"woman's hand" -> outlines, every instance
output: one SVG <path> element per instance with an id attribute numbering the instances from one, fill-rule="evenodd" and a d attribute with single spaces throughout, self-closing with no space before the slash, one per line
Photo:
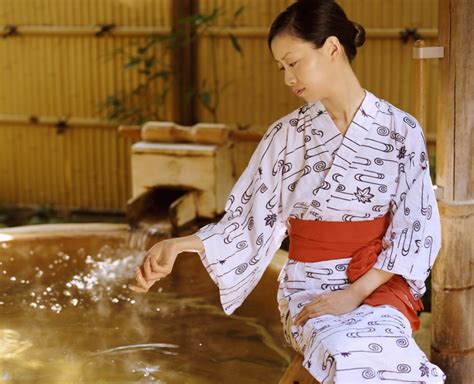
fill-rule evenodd
<path id="1" fill-rule="evenodd" d="M 295 318 L 294 321 L 295 325 L 300 326 L 304 325 L 308 319 L 320 316 L 325 314 L 340 315 L 350 312 L 359 306 L 363 302 L 364 298 L 354 290 L 348 289 L 344 289 L 323 294 L 317 297 L 303 308 Z"/>
<path id="2" fill-rule="evenodd" d="M 174 264 L 179 253 L 184 252 L 204 252 L 204 245 L 200 238 L 195 235 L 184 236 L 184 237 L 168 239 L 159 242 L 149 249 L 145 255 L 141 263 L 135 270 L 135 278 L 138 284 L 129 286 L 130 289 L 136 292 L 147 292 L 155 282 L 171 273 Z"/>
<path id="3" fill-rule="evenodd" d="M 135 270 L 135 278 L 138 284 L 129 286 L 130 289 L 136 292 L 147 292 L 153 285 L 157 281 L 171 273 L 173 267 L 177 257 L 179 250 L 174 239 L 168 239 L 157 243 L 148 250 L 139 266 Z"/>

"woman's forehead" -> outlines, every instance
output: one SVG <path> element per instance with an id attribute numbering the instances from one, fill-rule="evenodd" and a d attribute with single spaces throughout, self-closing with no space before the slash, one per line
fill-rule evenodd
<path id="1" fill-rule="evenodd" d="M 303 40 L 294 36 L 287 34 L 281 34 L 276 36 L 272 41 L 271 45 L 271 49 L 274 57 L 276 61 L 283 61 L 287 55 L 294 53 L 300 52 L 306 50 L 311 47 L 310 43 Z"/>

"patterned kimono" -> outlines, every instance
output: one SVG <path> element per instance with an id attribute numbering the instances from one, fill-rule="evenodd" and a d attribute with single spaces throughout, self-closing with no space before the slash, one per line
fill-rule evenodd
<path id="1" fill-rule="evenodd" d="M 225 313 L 230 314 L 239 307 L 258 282 L 288 232 L 288 219 L 292 217 L 308 220 L 343 221 L 376 219 L 390 212 L 391 222 L 382 240 L 383 249 L 373 267 L 404 276 L 415 298 L 420 298 L 426 290 L 425 283 L 440 248 L 441 235 L 439 214 L 430 177 L 425 138 L 416 119 L 366 90 L 364 99 L 343 137 L 320 101 L 309 103 L 271 124 L 253 154 L 247 167 L 232 189 L 225 205 L 225 214 L 219 222 L 206 225 L 195 233 L 204 243 L 205 251 L 200 253 L 201 260 L 219 289 L 221 302 Z M 279 278 L 278 302 L 287 342 L 304 356 L 304 365 L 320 383 L 365 383 L 390 382 L 443 383 L 445 376 L 439 367 L 430 363 L 413 339 L 410 324 L 403 314 L 390 305 L 375 306 L 363 305 L 344 315 L 323 315 L 309 320 L 298 328 L 292 321 L 302 308 L 318 295 L 349 287 L 346 273 L 349 258 L 310 263 L 288 260 L 281 271 Z"/>

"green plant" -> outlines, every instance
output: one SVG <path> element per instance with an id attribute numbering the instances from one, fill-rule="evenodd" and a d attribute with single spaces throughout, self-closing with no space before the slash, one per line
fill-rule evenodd
<path id="1" fill-rule="evenodd" d="M 61 222 L 57 217 L 57 212 L 52 205 L 46 204 L 36 208 L 29 220 L 26 224 L 29 225 L 43 224 L 56 223 Z"/>
<path id="2" fill-rule="evenodd" d="M 11 217 L 11 208 L 8 207 L 2 204 L 0 204 L 0 227 L 7 227 L 8 225 L 8 223 Z"/>
<path id="3" fill-rule="evenodd" d="M 108 118 L 124 123 L 141 124 L 149 120 L 161 120 L 162 113 L 171 85 L 172 79 L 181 76 L 170 64 L 174 52 L 178 49 L 191 46 L 199 36 L 210 36 L 209 62 L 211 67 L 212 78 L 209 82 L 206 78 L 199 87 L 190 83 L 186 94 L 190 102 L 196 98 L 212 115 L 214 122 L 217 122 L 217 111 L 223 91 L 229 86 L 230 81 L 222 85 L 217 75 L 218 66 L 215 39 L 211 37 L 213 32 L 223 31 L 227 35 L 232 46 L 239 54 L 243 55 L 242 49 L 235 35 L 230 32 L 236 25 L 237 20 L 244 10 L 243 5 L 233 13 L 231 18 L 225 21 L 224 26 L 216 27 L 217 19 L 226 15 L 222 8 L 215 8 L 210 14 L 193 14 L 179 20 L 176 28 L 168 35 L 152 35 L 147 37 L 144 42 L 134 41 L 128 46 L 116 50 L 114 54 L 123 56 L 125 61 L 123 69 L 136 71 L 140 79 L 139 84 L 129 92 L 122 91 L 108 96 L 100 105 L 100 110 L 106 112 Z M 191 31 L 190 38 L 183 33 L 184 27 L 189 27 Z"/>

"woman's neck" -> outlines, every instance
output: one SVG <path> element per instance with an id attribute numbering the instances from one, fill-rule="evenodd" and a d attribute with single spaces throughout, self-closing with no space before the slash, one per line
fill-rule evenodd
<path id="1" fill-rule="evenodd" d="M 331 94 L 327 97 L 321 100 L 328 113 L 331 118 L 341 131 L 345 131 L 345 130 L 351 122 L 355 114 L 365 97 L 365 92 L 351 68 L 346 75 L 338 78 L 331 89 Z"/>

